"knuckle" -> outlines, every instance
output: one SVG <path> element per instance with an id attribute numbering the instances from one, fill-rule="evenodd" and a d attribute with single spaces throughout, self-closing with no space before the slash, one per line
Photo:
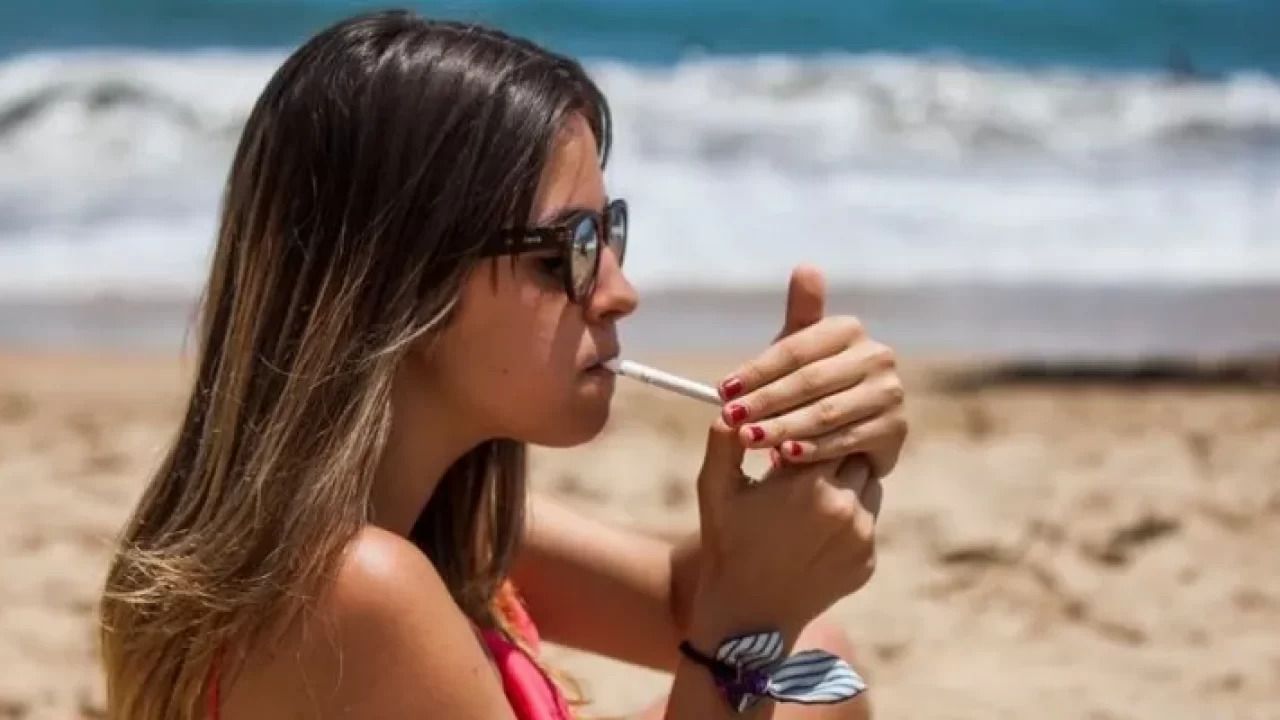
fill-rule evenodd
<path id="1" fill-rule="evenodd" d="M 843 414 L 839 405 L 832 397 L 828 396 L 817 402 L 815 406 L 815 413 L 817 422 L 820 427 L 826 429 L 836 428 L 841 422 Z"/>
<path id="2" fill-rule="evenodd" d="M 904 403 L 906 394 L 905 388 L 900 379 L 895 377 L 885 383 L 883 391 L 886 404 L 890 406 L 897 406 Z"/>
<path id="3" fill-rule="evenodd" d="M 890 432 L 898 438 L 903 439 L 909 434 L 909 423 L 905 416 L 901 414 L 897 414 L 890 420 Z"/>
<path id="4" fill-rule="evenodd" d="M 791 341 L 784 341 L 777 346 L 777 351 L 780 362 L 786 367 L 793 368 L 803 365 L 803 354 L 798 343 Z"/>
<path id="5" fill-rule="evenodd" d="M 819 438 L 807 441 L 810 446 L 803 461 L 809 463 L 830 460 L 840 457 L 844 454 L 843 449 L 829 438 Z"/>
<path id="6" fill-rule="evenodd" d="M 852 451 L 858 449 L 865 441 L 867 437 L 866 423 L 851 426 L 840 434 L 839 442 L 845 451 Z"/>
<path id="7" fill-rule="evenodd" d="M 824 385 L 820 372 L 811 365 L 803 368 L 796 373 L 796 382 L 798 390 L 806 396 L 812 396 L 820 393 Z"/>
<path id="8" fill-rule="evenodd" d="M 882 343 L 873 342 L 868 350 L 868 358 L 870 363 L 874 368 L 882 370 L 891 370 L 897 367 L 897 359 L 895 351 L 890 347 Z"/>
<path id="9" fill-rule="evenodd" d="M 763 375 L 760 360 L 752 360 L 743 365 L 736 376 L 741 379 L 748 390 L 759 385 L 760 379 Z"/>
<path id="10" fill-rule="evenodd" d="M 823 517 L 839 528 L 846 529 L 852 525 L 856 516 L 857 508 L 856 502 L 851 493 L 838 491 L 833 488 L 828 488 L 829 492 L 824 493 L 820 502 L 820 509 Z"/>
<path id="11" fill-rule="evenodd" d="M 863 323 L 856 316 L 848 315 L 843 315 L 832 318 L 832 322 L 835 327 L 844 337 L 851 338 L 861 337 L 866 332 Z"/>

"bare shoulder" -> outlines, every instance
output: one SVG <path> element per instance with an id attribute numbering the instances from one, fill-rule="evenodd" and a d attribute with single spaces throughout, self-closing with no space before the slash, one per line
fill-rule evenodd
<path id="1" fill-rule="evenodd" d="M 426 611 L 439 615 L 456 614 L 459 622 L 467 622 L 454 604 L 442 579 L 431 561 L 406 538 L 373 526 L 367 526 L 353 540 L 342 563 L 329 593 L 321 600 L 320 613 L 348 626 L 369 624 L 358 629 L 371 630 L 387 629 L 387 625 Z"/>
<path id="2" fill-rule="evenodd" d="M 510 718 L 501 686 L 479 644 L 469 621 L 453 601 L 432 562 L 404 537 L 369 526 L 353 540 L 330 588 L 321 596 L 314 611 L 285 631 L 275 643 L 252 651 L 227 696 L 225 720 L 288 716 L 327 718 L 400 718 L 417 715 L 457 718 Z"/>

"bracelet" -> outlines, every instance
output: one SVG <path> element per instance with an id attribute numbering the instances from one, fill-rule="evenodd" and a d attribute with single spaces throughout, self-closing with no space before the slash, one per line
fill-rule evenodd
<path id="1" fill-rule="evenodd" d="M 833 654 L 819 650 L 806 650 L 782 661 L 782 635 L 775 631 L 766 631 L 734 637 L 722 642 L 713 657 L 700 652 L 686 640 L 679 645 L 680 651 L 686 658 L 710 671 L 717 688 L 736 712 L 744 712 L 765 696 L 777 701 L 806 704 L 831 704 L 854 698 L 866 689 L 866 683 L 844 660 Z"/>

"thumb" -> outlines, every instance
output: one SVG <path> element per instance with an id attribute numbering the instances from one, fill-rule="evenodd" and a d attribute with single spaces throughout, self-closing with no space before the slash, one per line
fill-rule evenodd
<path id="1" fill-rule="evenodd" d="M 818 322 L 824 317 L 826 294 L 825 279 L 820 269 L 813 265 L 803 264 L 794 268 L 790 279 L 783 328 L 778 337 L 779 339 Z"/>
<path id="2" fill-rule="evenodd" d="M 729 498 L 743 487 L 744 477 L 741 468 L 745 450 L 738 438 L 736 430 L 730 427 L 720 419 L 716 419 L 709 429 L 704 460 L 698 479 L 698 494 L 700 517 L 705 536 L 719 526 L 721 514 Z"/>

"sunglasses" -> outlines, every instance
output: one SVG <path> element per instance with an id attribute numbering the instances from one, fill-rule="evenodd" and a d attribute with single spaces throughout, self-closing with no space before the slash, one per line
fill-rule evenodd
<path id="1" fill-rule="evenodd" d="M 558 250 L 560 276 L 566 293 L 573 302 L 581 304 L 591 297 L 596 285 L 603 245 L 611 247 L 621 267 L 626 251 L 628 209 L 624 199 L 616 199 L 608 203 L 603 213 L 589 210 L 578 210 L 554 225 L 538 227 L 507 229 L 485 249 L 485 256 L 510 255 L 552 249 Z"/>

